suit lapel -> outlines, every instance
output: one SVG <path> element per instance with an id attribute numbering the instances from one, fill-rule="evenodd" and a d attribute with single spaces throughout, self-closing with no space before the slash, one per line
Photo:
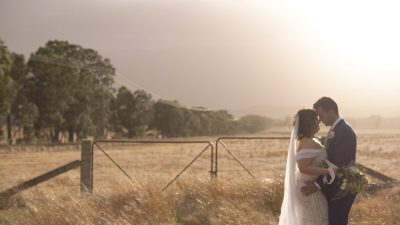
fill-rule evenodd
<path id="1" fill-rule="evenodd" d="M 336 135 L 339 125 L 340 127 L 342 122 L 343 124 L 344 120 L 345 119 L 341 119 L 335 126 L 333 129 L 328 132 L 326 144 L 326 150 L 328 154 L 328 158 L 330 159 L 331 158 L 330 156 L 333 152 L 334 144 L 336 137 Z M 333 132 L 332 131 L 334 132 L 334 136 L 331 138 L 329 138 L 329 132 Z"/>

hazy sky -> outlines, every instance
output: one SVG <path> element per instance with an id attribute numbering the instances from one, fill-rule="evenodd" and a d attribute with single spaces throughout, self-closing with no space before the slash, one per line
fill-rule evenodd
<path id="1" fill-rule="evenodd" d="M 157 98 L 174 99 L 187 106 L 201 106 L 217 109 L 227 109 L 234 113 L 258 113 L 276 117 L 284 117 L 303 107 L 309 107 L 321 96 L 331 96 L 338 102 L 342 115 L 348 116 L 380 114 L 384 116 L 400 116 L 399 92 L 400 82 L 400 6 L 394 1 L 336 1 L 328 3 L 324 1 L 291 0 L 281 1 L 252 0 L 76 0 L 0 0 L 0 36 L 11 51 L 28 55 L 50 40 L 63 40 L 96 50 L 105 57 L 110 58 L 117 71 L 116 83 L 125 85 L 132 89 L 144 88 Z"/>

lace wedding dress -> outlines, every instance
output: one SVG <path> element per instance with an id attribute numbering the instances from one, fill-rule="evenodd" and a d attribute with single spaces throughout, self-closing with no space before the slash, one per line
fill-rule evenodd
<path id="1" fill-rule="evenodd" d="M 296 190 L 296 196 L 299 207 L 296 207 L 296 212 L 298 219 L 299 225 L 329 225 L 328 214 L 328 206 L 326 198 L 322 192 L 318 191 L 308 196 L 303 195 L 301 191 L 301 187 L 304 186 L 305 181 L 315 180 L 319 175 L 311 175 L 302 173 L 297 170 L 295 174 Z M 316 157 L 312 163 L 313 166 L 319 167 L 323 160 L 327 159 L 327 153 L 325 149 L 301 149 L 296 155 L 296 160 L 307 158 Z"/>
<path id="2" fill-rule="evenodd" d="M 325 149 L 303 149 L 297 152 L 297 146 L 296 141 L 298 129 L 298 119 L 296 119 L 294 129 L 292 130 L 287 159 L 285 172 L 284 189 L 283 202 L 282 200 L 281 213 L 279 219 L 279 225 L 328 225 L 328 211 L 327 200 L 320 190 L 309 196 L 304 196 L 300 191 L 302 186 L 304 186 L 304 181 L 315 180 L 318 176 L 304 174 L 300 172 L 297 166 L 296 160 L 304 158 L 315 158 L 312 165 L 319 166 L 324 159 L 327 159 L 327 153 Z"/>

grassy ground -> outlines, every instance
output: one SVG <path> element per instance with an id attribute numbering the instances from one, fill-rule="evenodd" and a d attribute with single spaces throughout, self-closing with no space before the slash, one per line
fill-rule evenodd
<path id="1" fill-rule="evenodd" d="M 160 191 L 206 146 L 190 144 L 158 144 L 154 145 L 132 144 L 119 145 L 103 144 L 98 146 L 106 152 L 132 177 L 133 181 L 128 178 L 96 147 L 94 155 L 94 193 L 90 196 L 82 196 L 79 192 L 80 169 L 75 169 L 46 182 L 24 191 L 10 199 L 0 213 L 0 224 L 158 224 L 277 224 L 282 196 L 283 187 L 282 183 L 288 140 L 255 140 L 249 141 L 225 140 L 224 144 L 241 162 L 256 179 L 252 178 L 246 170 L 220 145 L 218 152 L 218 179 L 211 179 L 209 174 L 210 168 L 210 154 L 208 150 L 175 182 L 164 191 Z M 0 190 L 4 190 L 12 186 L 59 166 L 80 158 L 80 151 L 78 147 L 65 147 L 3 149 L 0 153 Z M 400 131 L 358 131 L 358 161 L 391 177 L 400 179 L 399 162 Z M 399 212 L 400 191 L 398 187 L 381 191 L 372 195 L 359 195 L 351 213 L 351 224 L 400 224 Z M 216 138 L 199 138 L 215 142 Z M 275 137 L 278 133 L 266 133 Z"/>

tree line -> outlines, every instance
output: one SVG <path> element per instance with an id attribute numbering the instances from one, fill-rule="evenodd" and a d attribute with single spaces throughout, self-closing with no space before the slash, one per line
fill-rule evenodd
<path id="1" fill-rule="evenodd" d="M 110 60 L 100 55 L 97 51 L 64 41 L 55 40 L 49 41 L 35 52 L 31 54 L 28 60 L 22 55 L 10 51 L 0 38 L 0 118 L 1 136 L 6 139 L 9 144 L 16 143 L 50 143 L 73 142 L 87 137 L 102 138 L 132 138 L 153 135 L 165 137 L 175 137 L 221 135 L 241 133 L 254 133 L 265 129 L 273 123 L 272 119 L 256 115 L 248 115 L 236 120 L 227 110 L 208 110 L 202 107 L 190 108 L 184 107 L 178 101 L 161 99 L 156 100 L 144 90 L 137 90 L 133 92 L 126 87 L 122 86 L 117 89 L 114 88 L 115 69 Z"/>

